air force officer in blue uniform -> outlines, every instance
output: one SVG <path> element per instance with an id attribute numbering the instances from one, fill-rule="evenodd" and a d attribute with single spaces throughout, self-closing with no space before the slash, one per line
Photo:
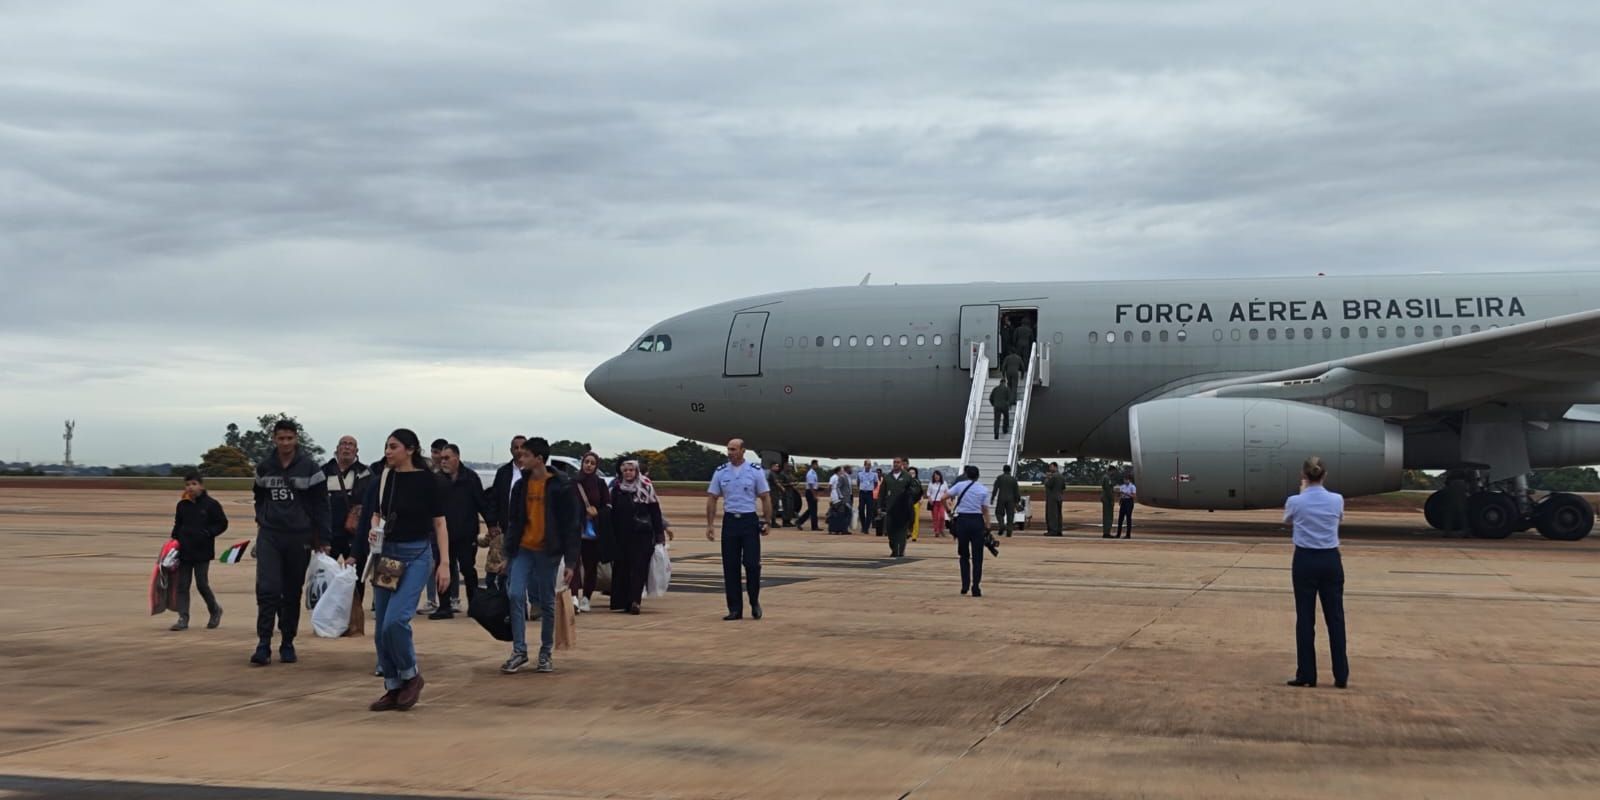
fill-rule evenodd
<path id="1" fill-rule="evenodd" d="M 770 497 L 767 476 L 761 466 L 746 461 L 743 440 L 733 439 L 727 446 L 729 461 L 717 469 L 709 484 L 706 515 L 708 540 L 716 541 L 715 517 L 719 498 L 723 500 L 724 511 L 722 525 L 723 537 L 721 549 L 728 613 L 724 620 L 742 620 L 743 604 L 740 588 L 740 565 L 743 564 L 753 618 L 760 620 L 764 614 L 759 602 L 760 576 L 760 537 L 768 534 L 766 519 Z"/>
<path id="2" fill-rule="evenodd" d="M 1339 547 L 1339 526 L 1343 518 L 1344 498 L 1322 487 L 1326 470 L 1320 458 L 1312 457 L 1304 463 L 1301 493 L 1287 499 L 1284 520 L 1293 525 L 1294 555 L 1292 565 L 1292 579 L 1296 604 L 1297 671 L 1289 686 L 1314 687 L 1317 683 L 1317 667 L 1315 649 L 1315 628 L 1316 606 L 1319 598 L 1328 631 L 1335 687 L 1346 688 L 1349 678 L 1343 598 L 1345 578 Z"/>

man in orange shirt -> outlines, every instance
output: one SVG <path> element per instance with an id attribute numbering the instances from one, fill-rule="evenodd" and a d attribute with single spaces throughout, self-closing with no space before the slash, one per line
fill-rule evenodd
<path id="1" fill-rule="evenodd" d="M 508 567 L 507 582 L 513 638 L 513 652 L 500 669 L 508 675 L 520 671 L 529 662 L 525 634 L 528 596 L 531 590 L 541 606 L 541 644 L 536 672 L 553 672 L 552 652 L 554 636 L 556 587 L 570 581 L 573 565 L 578 563 L 582 516 L 575 485 L 561 473 L 547 469 L 551 448 L 545 439 L 536 437 L 525 442 L 517 458 L 524 477 L 512 490 L 502 542 Z"/>

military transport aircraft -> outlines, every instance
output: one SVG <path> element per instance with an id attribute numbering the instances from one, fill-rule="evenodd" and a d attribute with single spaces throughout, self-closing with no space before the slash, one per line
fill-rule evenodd
<path id="1" fill-rule="evenodd" d="M 1595 512 L 1582 497 L 1557 492 L 1535 502 L 1525 480 L 1531 469 L 1600 463 L 1600 402 L 1600 273 L 1518 273 L 1488 274 L 840 287 L 779 293 L 714 305 L 663 321 L 588 376 L 586 391 L 606 408 L 651 427 L 704 442 L 741 436 L 768 457 L 797 452 L 840 457 L 877 453 L 942 458 L 957 452 L 990 475 L 1022 456 L 1132 459 L 1142 502 L 1164 507 L 1234 509 L 1278 507 L 1296 489 L 1303 458 L 1318 454 L 1329 464 L 1329 487 L 1351 496 L 1396 490 L 1404 468 L 1458 470 L 1472 480 L 1468 519 L 1475 534 L 1496 539 L 1533 526 L 1550 539 L 1577 540 L 1591 532 Z M 990 372 L 1022 324 L 1033 329 L 1011 433 L 994 438 L 988 397 L 999 377 Z M 1442 525 L 1441 498 L 1428 502 L 1429 523 Z"/>

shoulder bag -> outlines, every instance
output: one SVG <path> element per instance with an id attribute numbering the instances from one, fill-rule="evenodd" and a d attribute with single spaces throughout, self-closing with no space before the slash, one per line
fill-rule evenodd
<path id="1" fill-rule="evenodd" d="M 374 587 L 394 591 L 398 588 L 406 566 L 400 560 L 382 555 L 381 550 L 384 535 L 380 531 L 378 547 L 373 554 L 375 566 L 372 572 L 371 581 Z M 391 469 L 385 467 L 380 479 L 379 492 L 379 507 L 381 511 L 387 506 L 388 511 L 383 511 L 380 520 L 385 530 L 392 526 L 395 520 L 395 515 L 393 511 L 394 501 L 392 495 L 385 501 L 385 492 Z"/>

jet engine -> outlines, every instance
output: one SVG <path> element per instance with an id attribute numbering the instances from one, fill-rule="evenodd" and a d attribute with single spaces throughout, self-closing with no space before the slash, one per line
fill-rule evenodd
<path id="1" fill-rule="evenodd" d="M 1404 443 L 1402 428 L 1380 418 L 1303 403 L 1271 399 L 1198 397 L 1157 400 L 1130 408 L 1130 438 L 1139 501 L 1150 505 L 1175 508 L 1240 509 L 1281 507 L 1288 496 L 1298 492 L 1302 462 L 1311 455 L 1321 457 L 1328 471 L 1327 488 L 1352 497 L 1398 490 L 1401 485 Z"/>

